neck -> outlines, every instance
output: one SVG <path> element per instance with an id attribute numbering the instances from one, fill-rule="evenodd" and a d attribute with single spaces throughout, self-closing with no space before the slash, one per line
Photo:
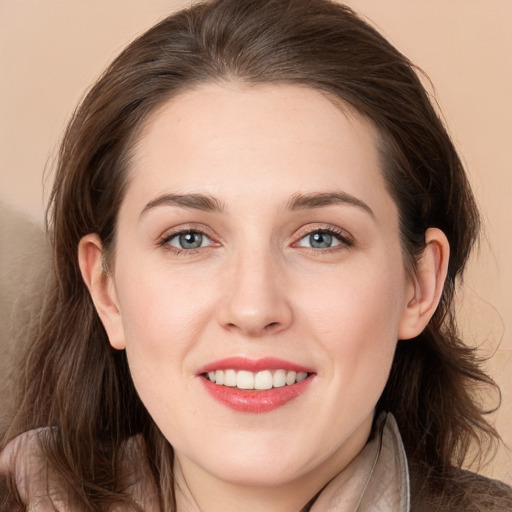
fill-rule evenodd
<path id="1" fill-rule="evenodd" d="M 298 512 L 306 509 L 308 502 L 312 500 L 319 490 L 318 486 L 304 485 L 300 486 L 300 482 L 294 482 L 282 486 L 270 487 L 256 487 L 232 484 L 228 482 L 212 482 L 211 478 L 206 477 L 202 482 L 200 492 L 196 492 L 196 485 L 185 478 L 180 464 L 175 464 L 176 499 L 178 512 L 232 512 L 246 509 L 249 502 L 251 512 Z M 299 486 L 302 492 L 296 492 Z"/>
<path id="2" fill-rule="evenodd" d="M 213 475 L 199 467 L 188 458 L 176 454 L 174 468 L 177 512 L 233 512 L 246 509 L 249 503 L 251 512 L 301 512 L 309 509 L 309 505 L 326 485 L 352 462 L 364 447 L 368 438 L 371 424 L 366 431 L 361 433 L 350 443 L 312 470 L 289 481 L 270 485 L 249 485 L 218 479 Z"/>

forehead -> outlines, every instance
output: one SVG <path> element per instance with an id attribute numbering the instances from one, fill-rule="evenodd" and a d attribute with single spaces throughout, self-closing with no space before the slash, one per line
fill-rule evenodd
<path id="1" fill-rule="evenodd" d="M 287 84 L 247 86 L 235 83 L 203 85 L 172 98 L 149 117 L 134 148 L 128 193 L 141 203 L 161 193 L 206 192 L 227 201 L 252 200 L 288 198 L 293 193 L 339 189 L 356 196 L 364 196 L 365 200 L 377 206 L 385 200 L 390 206 L 382 176 L 378 148 L 379 135 L 374 126 L 348 106 L 310 88 Z"/>

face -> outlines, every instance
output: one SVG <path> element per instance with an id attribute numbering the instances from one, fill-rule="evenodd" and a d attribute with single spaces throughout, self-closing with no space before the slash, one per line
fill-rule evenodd
<path id="1" fill-rule="evenodd" d="M 210 85 L 176 96 L 151 117 L 136 145 L 130 171 L 130 182 L 120 210 L 115 256 L 108 289 L 118 316 L 105 322 L 113 347 L 126 350 L 135 386 L 153 419 L 174 448 L 178 461 L 190 480 L 197 476 L 248 485 L 297 482 L 312 475 L 333 475 L 360 451 L 370 432 L 374 408 L 386 382 L 398 337 L 414 289 L 405 272 L 399 239 L 397 208 L 385 187 L 380 168 L 375 128 L 355 113 L 312 89 L 283 85 L 244 87 L 236 84 Z"/>

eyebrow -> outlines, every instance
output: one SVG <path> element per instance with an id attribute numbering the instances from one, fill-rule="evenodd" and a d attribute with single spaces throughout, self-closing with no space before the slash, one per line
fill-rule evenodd
<path id="1" fill-rule="evenodd" d="M 219 213 L 224 211 L 224 204 L 216 198 L 208 195 L 191 193 L 192 194 L 164 194 L 146 204 L 139 216 L 140 218 L 151 209 L 161 206 L 177 206 L 182 208 L 193 209 L 210 212 L 214 212 Z"/>
<path id="2" fill-rule="evenodd" d="M 337 204 L 346 204 L 358 207 L 364 210 L 373 218 L 375 218 L 374 211 L 364 202 L 348 193 L 339 191 L 335 192 L 295 193 L 290 199 L 287 204 L 287 209 L 292 211 L 318 208 L 325 207 Z M 139 219 L 151 209 L 162 206 L 177 206 L 182 208 L 193 209 L 216 213 L 220 213 L 225 211 L 224 204 L 218 199 L 212 196 L 198 193 L 192 193 L 190 194 L 164 194 L 146 204 L 140 214 Z"/>
<path id="3" fill-rule="evenodd" d="M 358 207 L 366 211 L 375 220 L 375 215 L 371 208 L 366 203 L 352 195 L 345 192 L 340 191 L 338 192 L 321 192 L 304 194 L 300 193 L 294 194 L 290 199 L 287 206 L 289 210 L 298 210 L 318 208 L 339 204 L 346 204 Z"/>

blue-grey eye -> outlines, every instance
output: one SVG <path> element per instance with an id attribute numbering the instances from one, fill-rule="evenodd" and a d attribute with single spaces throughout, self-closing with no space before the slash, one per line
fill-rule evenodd
<path id="1" fill-rule="evenodd" d="M 301 247 L 310 247 L 316 249 L 325 249 L 333 247 L 341 244 L 341 240 L 334 235 L 324 231 L 316 231 L 307 235 L 300 240 L 297 245 Z"/>
<path id="2" fill-rule="evenodd" d="M 199 232 L 191 231 L 186 231 L 178 234 L 174 236 L 167 241 L 167 244 L 180 249 L 189 250 L 197 249 L 203 247 L 210 245 L 211 241 L 207 236 Z"/>

